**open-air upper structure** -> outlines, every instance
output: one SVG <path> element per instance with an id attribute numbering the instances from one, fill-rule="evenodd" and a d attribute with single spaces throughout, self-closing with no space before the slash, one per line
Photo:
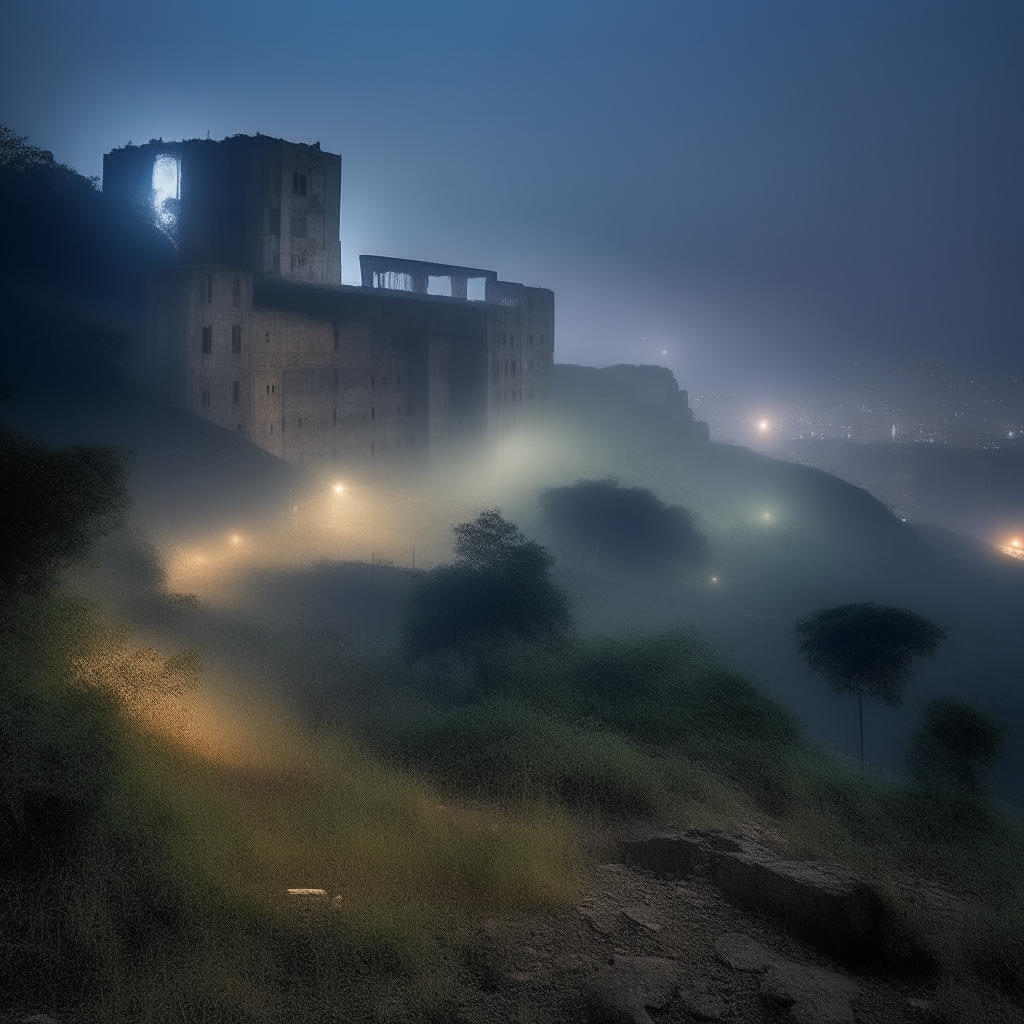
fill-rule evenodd
<path id="1" fill-rule="evenodd" d="M 147 321 L 139 377 L 148 389 L 294 463 L 358 470 L 397 470 L 467 444 L 508 435 L 539 414 L 549 397 L 554 343 L 554 294 L 549 290 L 500 281 L 495 271 L 382 256 L 360 256 L 361 286 L 341 285 L 340 230 L 341 157 L 311 145 L 256 135 L 219 140 L 154 141 L 115 149 L 104 157 L 103 188 L 113 199 L 146 211 L 177 247 L 177 263 L 150 276 L 147 287 Z"/>

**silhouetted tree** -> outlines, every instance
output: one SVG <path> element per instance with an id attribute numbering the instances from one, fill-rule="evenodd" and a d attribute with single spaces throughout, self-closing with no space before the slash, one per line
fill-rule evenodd
<path id="1" fill-rule="evenodd" d="M 706 558 L 707 542 L 696 528 L 691 513 L 683 507 L 666 505 L 648 489 L 620 487 L 615 479 L 599 480 L 579 480 L 571 486 L 545 489 L 538 499 L 545 520 L 558 534 L 560 546 L 571 559 L 596 565 L 600 562 L 615 571 L 661 575 L 668 574 L 678 565 L 698 565 Z"/>
<path id="2" fill-rule="evenodd" d="M 850 694 L 857 696 L 859 710 L 861 763 L 864 764 L 863 727 L 863 697 L 876 697 L 889 706 L 897 706 L 902 698 L 902 687 L 913 674 L 913 658 L 932 655 L 945 637 L 944 630 L 908 609 L 883 606 L 868 602 L 849 604 L 821 610 L 795 624 L 795 630 L 801 638 L 799 649 L 809 667 L 824 676 L 837 695 Z"/>
<path id="3" fill-rule="evenodd" d="M 114 449 L 78 447 L 60 450 L 29 440 L 0 424 L 0 491 L 2 495 L 3 525 L 0 535 L 0 605 L 21 593 L 40 594 L 49 589 L 66 566 L 83 555 L 94 540 L 125 522 L 129 505 L 122 460 Z"/>
<path id="4" fill-rule="evenodd" d="M 964 702 L 950 699 L 934 699 L 924 708 L 924 721 L 911 740 L 908 756 L 908 766 L 912 777 L 924 785 L 947 785 L 973 793 L 980 793 L 984 787 L 984 778 L 996 764 L 1002 745 L 1010 731 L 1002 722 Z"/>
<path id="5" fill-rule="evenodd" d="M 545 548 L 524 536 L 516 526 L 503 518 L 498 508 L 482 512 L 473 522 L 455 526 L 455 562 L 414 574 L 405 631 L 406 650 L 412 659 L 439 650 L 463 648 L 509 635 L 527 639 L 550 638 L 566 631 L 571 623 L 568 598 L 549 578 L 553 560 Z"/>

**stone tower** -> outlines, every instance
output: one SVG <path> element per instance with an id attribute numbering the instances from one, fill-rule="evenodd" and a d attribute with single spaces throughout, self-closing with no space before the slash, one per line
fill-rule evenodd
<path id="1" fill-rule="evenodd" d="M 322 151 L 318 144 L 308 145 L 268 137 L 239 135 L 219 141 L 193 140 L 174 142 L 154 140 L 139 146 L 128 145 L 104 155 L 103 190 L 115 200 L 148 210 L 176 245 L 181 264 L 232 266 L 258 277 L 279 278 L 297 283 L 336 285 L 341 283 L 339 228 L 340 220 L 341 156 Z"/>

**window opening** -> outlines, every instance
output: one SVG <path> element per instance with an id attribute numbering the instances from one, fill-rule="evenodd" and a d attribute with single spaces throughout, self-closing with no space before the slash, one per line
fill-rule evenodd
<path id="1" fill-rule="evenodd" d="M 204 326 L 202 329 L 202 339 L 201 348 L 202 354 L 212 354 L 212 326 Z"/>

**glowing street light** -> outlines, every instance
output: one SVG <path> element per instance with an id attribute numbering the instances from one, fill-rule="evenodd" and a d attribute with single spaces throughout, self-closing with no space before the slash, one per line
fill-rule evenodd
<path id="1" fill-rule="evenodd" d="M 234 534 L 229 538 L 231 545 L 239 545 L 241 542 L 241 538 L 238 534 Z"/>
<path id="2" fill-rule="evenodd" d="M 763 433 L 768 431 L 769 426 L 769 422 L 764 419 L 759 422 L 758 427 L 759 431 Z"/>
<path id="3" fill-rule="evenodd" d="M 341 494 L 343 491 L 343 485 L 339 484 L 335 484 L 332 488 L 335 493 Z"/>

